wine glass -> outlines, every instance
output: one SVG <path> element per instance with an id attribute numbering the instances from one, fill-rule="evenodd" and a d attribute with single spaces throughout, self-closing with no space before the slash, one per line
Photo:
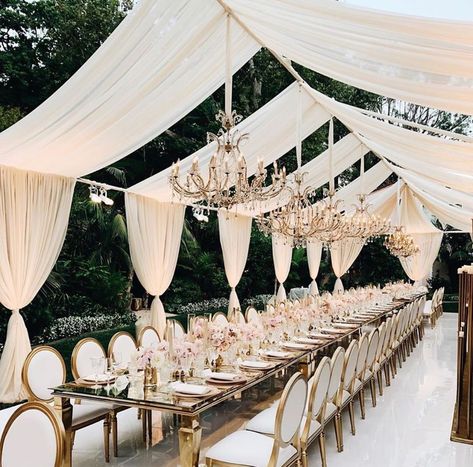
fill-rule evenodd
<path id="1" fill-rule="evenodd" d="M 101 387 L 98 385 L 99 375 L 103 373 L 104 367 L 104 361 L 105 361 L 104 357 L 91 357 L 91 365 L 94 372 L 94 376 L 95 384 L 93 388 L 96 389 Z"/>
<path id="2" fill-rule="evenodd" d="M 105 361 L 105 372 L 104 372 L 107 378 L 107 388 L 109 388 L 113 373 L 114 369 L 113 359 L 111 358 L 106 358 Z"/>

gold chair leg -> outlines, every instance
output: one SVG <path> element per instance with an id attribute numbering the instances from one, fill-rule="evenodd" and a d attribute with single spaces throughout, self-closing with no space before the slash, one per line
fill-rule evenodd
<path id="1" fill-rule="evenodd" d="M 301 450 L 301 458 L 302 466 L 304 467 L 308 467 L 307 452 L 307 446 L 303 446 Z"/>
<path id="2" fill-rule="evenodd" d="M 322 467 L 327 467 L 326 451 L 325 438 L 325 433 L 326 432 L 322 431 L 318 439 Z"/>
<path id="3" fill-rule="evenodd" d="M 376 407 L 376 383 L 374 377 L 374 375 L 370 380 L 370 386 L 372 402 L 372 406 L 375 407 Z"/>
<path id="4" fill-rule="evenodd" d="M 390 361 L 386 360 L 384 366 L 385 381 L 387 387 L 391 385 L 390 372 L 390 367 L 389 362 Z"/>
<path id="5" fill-rule="evenodd" d="M 351 431 L 352 435 L 355 435 L 356 433 L 355 423 L 354 408 L 353 400 L 351 400 L 348 407 L 349 409 L 350 423 L 351 427 Z"/>
<path id="6" fill-rule="evenodd" d="M 402 359 L 401 350 L 401 346 L 400 344 L 396 352 L 398 358 L 399 368 L 402 368 Z"/>
<path id="7" fill-rule="evenodd" d="M 109 437 L 110 431 L 110 415 L 107 415 L 103 422 L 104 444 L 104 452 L 105 462 L 108 463 L 110 462 L 110 435 Z"/>
<path id="8" fill-rule="evenodd" d="M 365 411 L 365 401 L 364 392 L 364 388 L 362 388 L 359 393 L 358 395 L 359 397 L 360 407 L 361 413 L 361 417 L 364 421 L 366 412 Z"/>
<path id="9" fill-rule="evenodd" d="M 118 437 L 117 416 L 116 412 L 112 412 L 111 417 L 112 437 L 113 455 L 114 457 L 118 457 Z"/>
<path id="10" fill-rule="evenodd" d="M 337 412 L 336 416 L 334 418 L 334 425 L 338 452 L 342 452 L 343 450 L 343 427 L 341 413 Z"/>
<path id="11" fill-rule="evenodd" d="M 382 368 L 379 368 L 379 369 L 376 375 L 377 380 L 378 384 L 379 392 L 380 396 L 383 396 L 383 383 Z"/>

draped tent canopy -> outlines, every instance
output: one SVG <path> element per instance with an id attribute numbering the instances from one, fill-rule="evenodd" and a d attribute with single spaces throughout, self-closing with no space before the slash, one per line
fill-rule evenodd
<path id="1" fill-rule="evenodd" d="M 297 80 L 238 126 L 251 137 L 244 149 L 250 175 L 255 172 L 258 157 L 268 166 L 296 146 L 297 118 L 295 110 L 297 99 L 301 100 L 301 138 L 306 138 L 335 116 L 351 133 L 334 143 L 332 154 L 335 175 L 342 173 L 370 151 L 382 159 L 364 175 L 363 189 L 370 194 L 394 171 L 407 185 L 403 189 L 403 214 L 410 225 L 422 224 L 423 205 L 441 221 L 458 228 L 469 228 L 473 210 L 473 140 L 444 132 L 436 136 L 408 130 L 409 122 L 390 123 L 382 116 L 336 102 L 306 85 L 291 65 L 291 60 L 322 74 L 375 93 L 441 109 L 473 115 L 473 24 L 409 17 L 356 8 L 328 0 L 159 0 L 141 0 L 99 49 L 58 91 L 23 119 L 0 134 L 0 217 L 3 221 L 0 249 L 7 260 L 0 269 L 0 302 L 13 312 L 0 365 L 0 400 L 13 401 L 22 396 L 20 370 L 29 347 L 28 333 L 18 310 L 32 300 L 54 266 L 64 240 L 76 178 L 89 174 L 116 162 L 164 132 L 218 89 L 225 82 L 225 42 L 228 36 L 232 59 L 231 73 L 235 73 L 263 47 L 267 47 Z M 169 286 L 176 266 L 185 208 L 180 200 L 172 198 L 168 168 L 126 190 L 126 207 L 132 262 L 142 284 L 153 296 L 153 324 L 163 333 L 164 308 L 159 298 Z M 219 225 L 227 276 L 233 293 L 245 267 L 252 216 L 275 208 L 288 201 L 283 195 L 253 210 L 237 205 L 236 214 L 247 216 L 238 229 L 238 239 L 233 239 L 232 221 Z M 304 183 L 318 189 L 329 181 L 329 149 L 300 167 L 307 175 Z M 402 264 L 411 278 L 424 276 L 442 233 L 413 231 L 414 235 L 431 235 L 432 241 L 421 246 L 423 262 Z M 292 248 L 273 244 L 275 268 L 280 284 L 278 298 L 286 297 L 283 284 L 290 270 Z M 370 196 L 375 211 L 390 216 L 397 209 L 395 188 L 389 187 Z M 362 187 L 360 179 L 339 190 L 337 196 L 345 201 L 347 211 Z M 183 172 L 197 154 L 204 169 L 216 147 L 210 143 L 181 162 Z M 311 252 L 311 277 L 315 280 L 320 255 L 318 250 Z M 340 276 L 350 261 L 339 261 Z M 233 240 L 239 244 L 236 254 L 228 247 Z M 231 27 L 229 36 L 226 25 L 230 17 Z"/>

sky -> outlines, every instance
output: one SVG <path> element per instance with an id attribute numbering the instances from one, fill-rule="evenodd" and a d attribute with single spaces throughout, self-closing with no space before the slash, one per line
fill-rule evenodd
<path id="1" fill-rule="evenodd" d="M 391 12 L 414 15 L 456 20 L 473 21 L 473 0 L 343 0 L 343 3 L 357 5 L 363 7 L 386 10 Z"/>

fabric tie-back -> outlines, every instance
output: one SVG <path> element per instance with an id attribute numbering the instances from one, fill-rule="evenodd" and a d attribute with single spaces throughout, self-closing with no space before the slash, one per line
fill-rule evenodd
<path id="1" fill-rule="evenodd" d="M 287 298 L 286 292 L 283 284 L 286 280 L 289 274 L 292 260 L 292 246 L 289 242 L 285 242 L 284 239 L 279 239 L 272 236 L 272 250 L 275 273 L 277 279 L 279 283 L 279 286 L 276 297 L 278 302 L 285 301 Z"/>
<path id="2" fill-rule="evenodd" d="M 344 288 L 341 278 L 348 270 L 352 265 L 360 253 L 365 243 L 356 238 L 347 238 L 332 243 L 330 246 L 330 254 L 332 267 L 337 279 L 336 280 L 334 288 L 334 292 L 343 292 Z"/>
<path id="3" fill-rule="evenodd" d="M 5 345 L 0 362 L 0 402 L 13 402 L 26 398 L 26 393 L 22 385 L 21 373 L 24 362 L 31 348 L 27 330 L 19 310 L 30 303 L 47 279 L 59 255 L 66 235 L 75 182 L 72 178 L 28 172 L 0 166 L 0 302 L 12 312 L 8 325 Z"/>
<path id="4" fill-rule="evenodd" d="M 318 286 L 316 280 L 319 270 L 321 260 L 322 252 L 322 248 L 323 244 L 319 241 L 315 240 L 312 240 L 307 243 L 307 255 L 309 271 L 310 276 L 312 280 L 309 289 L 309 293 L 312 295 L 318 295 L 319 293 Z"/>
<path id="5" fill-rule="evenodd" d="M 226 276 L 231 289 L 228 308 L 230 314 L 234 309 L 241 308 L 240 303 L 235 288 L 239 282 L 243 274 L 247 259 L 251 235 L 252 218 L 247 216 L 235 215 L 231 213 L 219 211 L 218 216 L 219 234 L 222 251 Z"/>
<path id="6" fill-rule="evenodd" d="M 166 316 L 160 297 L 168 288 L 172 280 L 177 263 L 179 252 L 184 221 L 185 206 L 177 203 L 160 203 L 152 199 L 132 194 L 127 192 L 125 198 L 127 225 L 131 259 L 138 278 L 148 293 L 155 296 L 151 305 L 151 324 L 163 339 L 166 325 Z"/>

